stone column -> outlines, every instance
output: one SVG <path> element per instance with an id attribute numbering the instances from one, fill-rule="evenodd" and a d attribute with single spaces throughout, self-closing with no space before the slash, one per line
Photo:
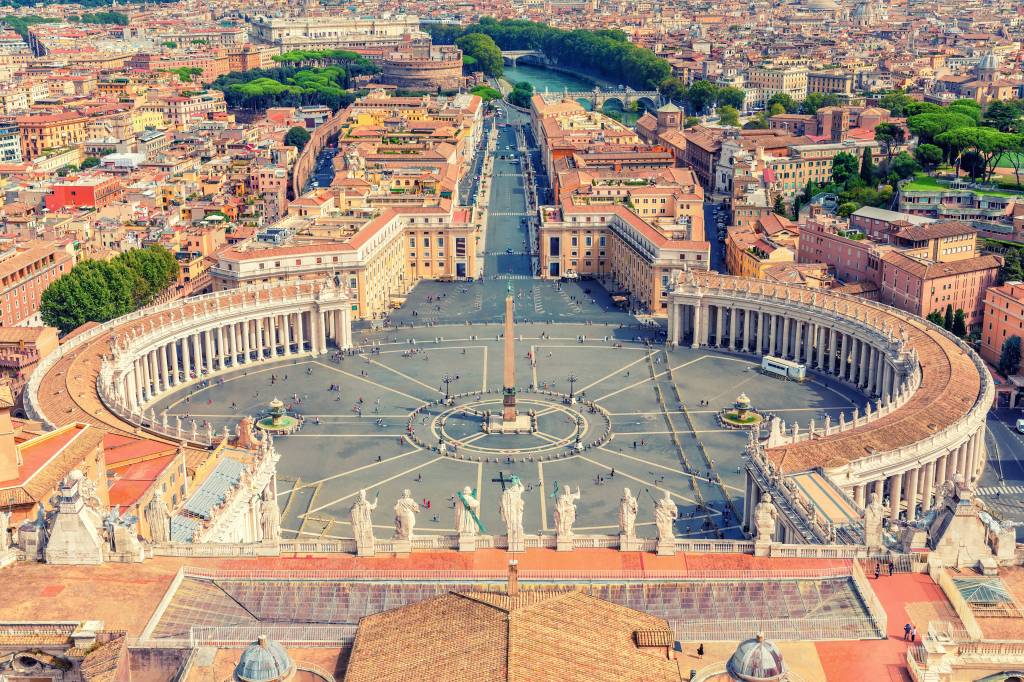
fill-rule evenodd
<path id="1" fill-rule="evenodd" d="M 790 353 L 790 328 L 791 318 L 787 315 L 782 316 L 782 334 L 781 357 L 788 358 Z"/>
<path id="2" fill-rule="evenodd" d="M 899 521 L 899 515 L 902 490 L 903 476 L 900 472 L 889 476 L 890 506 L 890 521 L 894 524 Z"/>
<path id="3" fill-rule="evenodd" d="M 217 327 L 216 344 L 216 354 L 218 361 L 218 369 L 224 369 L 226 357 L 226 346 L 225 341 L 226 333 L 225 326 L 222 325 Z"/>
<path id="4" fill-rule="evenodd" d="M 935 473 L 938 463 L 937 459 L 925 464 L 922 497 L 922 507 L 923 513 L 927 513 L 933 506 L 932 498 L 933 494 Z"/>
<path id="5" fill-rule="evenodd" d="M 920 469 L 919 467 L 910 470 L 907 486 L 907 508 L 906 517 L 909 522 L 913 522 L 916 518 L 916 509 L 918 497 L 918 492 Z"/>
<path id="6" fill-rule="evenodd" d="M 252 362 L 251 353 L 250 323 L 249 319 L 239 323 L 239 328 L 241 343 L 241 348 L 244 362 L 247 363 Z"/>
<path id="7" fill-rule="evenodd" d="M 724 320 L 723 316 L 724 310 L 721 305 L 715 305 L 715 345 L 720 348 L 723 347 L 724 324 Z"/>
<path id="8" fill-rule="evenodd" d="M 176 386 L 179 382 L 179 361 L 177 345 L 177 341 L 173 341 L 169 344 L 170 354 L 170 367 L 171 371 L 170 376 L 172 385 Z"/>
<path id="9" fill-rule="evenodd" d="M 257 318 L 254 320 L 255 332 L 255 344 L 257 361 L 262 361 L 264 357 L 264 352 L 263 318 Z"/>
<path id="10" fill-rule="evenodd" d="M 764 346 L 767 327 L 767 313 L 761 310 L 758 316 L 757 331 L 757 338 L 756 355 L 763 355 L 764 351 Z"/>
<path id="11" fill-rule="evenodd" d="M 956 470 L 959 475 L 962 476 L 965 482 L 969 482 L 968 473 L 969 466 L 968 455 L 968 447 L 966 442 L 964 442 L 956 449 Z"/>
<path id="12" fill-rule="evenodd" d="M 698 303 L 693 306 L 693 337 L 691 347 L 695 349 L 699 347 L 702 329 L 701 307 Z"/>
<path id="13" fill-rule="evenodd" d="M 866 496 L 866 484 L 861 484 L 854 487 L 854 498 L 856 503 L 858 507 L 862 508 L 865 506 Z"/>
<path id="14" fill-rule="evenodd" d="M 884 498 L 884 485 L 885 479 L 877 479 L 871 483 L 873 490 L 873 492 L 877 493 L 880 503 Z"/>
<path id="15" fill-rule="evenodd" d="M 296 328 L 298 347 L 298 352 L 300 353 L 304 352 L 305 348 L 306 337 L 304 324 L 305 320 L 304 319 L 305 315 L 303 311 L 296 314 Z"/>
<path id="16" fill-rule="evenodd" d="M 150 350 L 147 354 L 148 384 L 150 387 L 150 399 L 154 398 L 160 391 L 159 384 L 159 375 L 157 371 L 156 360 L 156 354 L 155 350 Z"/>
<path id="17" fill-rule="evenodd" d="M 769 350 L 768 354 L 772 356 L 776 356 L 776 329 L 778 316 L 770 313 L 769 326 L 769 339 L 768 348 Z"/>
<path id="18" fill-rule="evenodd" d="M 269 332 L 270 348 L 270 355 L 272 359 L 278 355 L 277 350 L 278 343 L 277 336 L 277 330 L 278 322 L 276 314 L 269 317 L 269 324 L 268 328 Z"/>
<path id="19" fill-rule="evenodd" d="M 743 313 L 744 323 L 742 345 L 742 350 L 748 352 L 749 352 L 751 345 L 751 330 L 752 326 L 751 319 L 753 310 L 748 309 L 744 309 Z"/>
<path id="20" fill-rule="evenodd" d="M 147 391 L 145 385 L 145 378 L 142 363 L 139 359 L 135 359 L 134 363 L 135 391 L 136 389 L 137 404 L 141 407 L 145 402 Z"/>
<path id="21" fill-rule="evenodd" d="M 192 335 L 190 334 L 183 337 L 181 345 L 182 355 L 182 368 L 184 375 L 184 382 L 187 383 L 191 377 L 191 350 L 190 346 Z"/>
<path id="22" fill-rule="evenodd" d="M 291 346 L 292 342 L 291 326 L 292 320 L 292 313 L 286 313 L 283 317 L 283 331 L 284 351 L 284 355 L 288 356 L 292 354 Z"/>
<path id="23" fill-rule="evenodd" d="M 849 350 L 849 342 L 850 338 L 846 333 L 841 333 L 840 356 L 840 370 L 839 377 L 845 381 L 847 377 L 847 373 Z"/>
<path id="24" fill-rule="evenodd" d="M 729 309 L 729 320 L 730 324 L 729 339 L 729 348 L 732 350 L 738 350 L 737 337 L 737 333 L 739 308 L 733 307 Z"/>
<path id="25" fill-rule="evenodd" d="M 203 343 L 205 350 L 205 356 L 204 367 L 207 371 L 212 370 L 213 366 L 212 343 L 211 336 L 212 330 L 208 329 L 203 331 Z"/>

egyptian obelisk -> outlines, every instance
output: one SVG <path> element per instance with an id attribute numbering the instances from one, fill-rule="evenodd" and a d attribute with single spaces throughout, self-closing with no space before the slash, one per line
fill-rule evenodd
<path id="1" fill-rule="evenodd" d="M 517 421 L 515 377 L 515 359 L 513 297 L 511 282 L 509 282 L 505 304 L 504 341 L 503 407 L 502 420 L 508 425 Z"/>

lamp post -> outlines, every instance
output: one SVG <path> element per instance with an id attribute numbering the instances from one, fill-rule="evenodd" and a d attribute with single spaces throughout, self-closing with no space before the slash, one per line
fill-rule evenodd
<path id="1" fill-rule="evenodd" d="M 449 390 L 449 386 L 451 382 L 457 381 L 459 377 L 456 375 L 452 375 L 446 374 L 442 376 L 441 380 L 444 385 L 445 389 L 445 402 L 448 402 L 450 398 Z"/>
<path id="2" fill-rule="evenodd" d="M 574 374 L 568 374 L 567 380 L 570 386 L 569 400 L 571 404 L 574 400 L 574 384 L 578 381 L 578 377 Z"/>

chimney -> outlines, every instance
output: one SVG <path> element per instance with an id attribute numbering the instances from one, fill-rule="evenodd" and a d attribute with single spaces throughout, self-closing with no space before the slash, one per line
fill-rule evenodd
<path id="1" fill-rule="evenodd" d="M 19 474 L 19 457 L 15 441 L 14 432 L 10 411 L 14 404 L 13 396 L 9 385 L 0 385 L 0 482 L 18 478 Z"/>
<path id="2" fill-rule="evenodd" d="M 518 562 L 514 559 L 509 561 L 508 578 L 508 585 L 507 592 L 508 596 L 513 597 L 517 596 L 519 591 L 518 574 Z"/>

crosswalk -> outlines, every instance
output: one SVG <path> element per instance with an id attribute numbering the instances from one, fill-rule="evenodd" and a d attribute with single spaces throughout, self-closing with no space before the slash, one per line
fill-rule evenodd
<path id="1" fill-rule="evenodd" d="M 534 215 L 533 213 L 508 211 L 506 212 L 497 211 L 492 211 L 489 215 L 494 216 L 524 217 Z"/>
<path id="2" fill-rule="evenodd" d="M 529 252 L 525 251 L 518 251 L 514 250 L 510 252 L 506 251 L 483 252 L 485 256 L 502 256 L 506 255 L 519 256 L 528 256 L 533 255 Z"/>
<path id="3" fill-rule="evenodd" d="M 994 486 L 978 488 L 978 494 L 985 496 L 994 496 L 998 493 L 1005 494 L 1024 494 L 1024 485 L 1017 485 L 1013 486 Z"/>

